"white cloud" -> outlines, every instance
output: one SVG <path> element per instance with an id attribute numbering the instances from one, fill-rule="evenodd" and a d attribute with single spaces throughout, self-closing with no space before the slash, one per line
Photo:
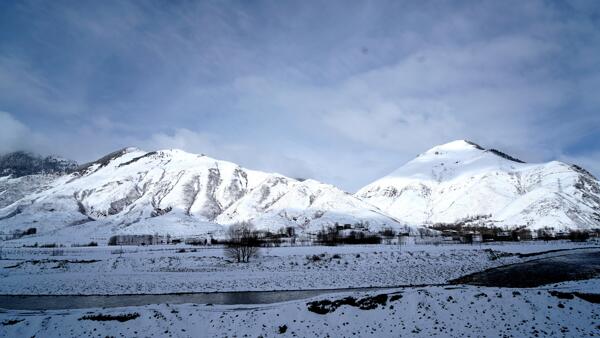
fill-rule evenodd
<path id="1" fill-rule="evenodd" d="M 15 118 L 9 113 L 0 111 L 0 154 L 19 150 L 32 151 L 36 151 L 44 146 L 45 141 L 46 141 L 44 137 L 37 133 L 32 132 L 29 128 Z"/>

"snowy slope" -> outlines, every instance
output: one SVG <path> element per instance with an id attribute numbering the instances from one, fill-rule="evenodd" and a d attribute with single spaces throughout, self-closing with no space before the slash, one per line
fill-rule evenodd
<path id="1" fill-rule="evenodd" d="M 5 207 L 26 196 L 33 193 L 47 189 L 52 181 L 58 177 L 57 175 L 49 174 L 40 174 L 38 175 L 30 175 L 18 177 L 13 177 L 12 175 L 0 177 L 0 208 Z"/>
<path id="2" fill-rule="evenodd" d="M 219 232 L 224 228 L 216 223 L 229 224 L 236 221 L 252 220 L 258 228 L 274 230 L 291 225 L 301 226 L 301 230 L 320 228 L 323 224 L 368 223 L 373 228 L 391 227 L 404 228 L 398 222 L 378 212 L 376 208 L 332 186 L 312 181 L 301 182 L 284 176 L 245 169 L 233 163 L 216 160 L 206 156 L 187 153 L 180 150 L 167 150 L 147 152 L 134 148 L 127 148 L 110 154 L 96 161 L 82 166 L 70 174 L 62 176 L 52 182 L 47 190 L 32 194 L 0 210 L 0 231 L 6 232 L 34 227 L 38 228 L 38 233 L 49 233 L 58 238 L 83 235 L 82 238 L 103 237 L 118 233 L 189 235 Z"/>
<path id="3" fill-rule="evenodd" d="M 360 224 L 367 227 L 371 230 L 381 230 L 385 228 L 399 228 L 397 221 L 386 215 L 367 203 L 331 185 L 325 184 L 312 180 L 299 181 L 281 176 L 273 176 L 265 180 L 248 194 L 239 200 L 217 218 L 218 223 L 229 224 L 248 219 L 269 229 L 275 231 L 283 226 L 291 226 L 311 232 L 319 231 L 324 227 L 337 223 L 341 225 L 348 224 Z M 411 231 L 406 227 L 402 227 L 402 231 Z"/>
<path id="4" fill-rule="evenodd" d="M 471 142 L 459 140 L 432 148 L 390 174 L 360 189 L 355 196 L 376 206 L 390 215 L 411 224 L 452 223 L 465 218 L 481 217 L 499 226 L 528 226 L 533 229 L 548 226 L 558 229 L 569 228 L 600 228 L 600 184 L 592 175 L 579 167 L 556 161 L 538 164 L 528 164 L 496 150 L 483 148 Z"/>

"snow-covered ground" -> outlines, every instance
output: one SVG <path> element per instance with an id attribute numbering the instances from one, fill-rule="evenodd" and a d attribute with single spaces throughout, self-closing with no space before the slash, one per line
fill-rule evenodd
<path id="1" fill-rule="evenodd" d="M 594 245 L 590 243 L 550 242 L 531 242 L 533 243 L 466 245 L 408 245 L 404 246 L 382 245 L 325 247 L 321 246 L 263 248 L 261 256 L 248 263 L 230 263 L 223 255 L 223 249 L 218 247 L 165 246 L 129 247 L 117 247 L 55 248 L 3 248 L 0 263 L 0 294 L 154 294 L 184 292 L 247 291 L 309 289 L 325 289 L 358 287 L 443 284 L 452 279 L 489 268 L 540 257 L 522 258 L 506 253 L 526 253 L 575 248 Z"/>
<path id="2" fill-rule="evenodd" d="M 163 337 L 263 337 L 284 336 L 315 337 L 398 337 L 402 336 L 417 337 L 579 337 L 600 335 L 600 306 L 576 296 L 560 298 L 552 295 L 551 291 L 569 292 L 581 282 L 564 285 L 521 290 L 500 288 L 460 287 L 445 287 L 409 288 L 395 290 L 325 295 L 310 299 L 267 305 L 226 306 L 193 304 L 171 305 L 167 304 L 105 309 L 60 310 L 46 311 L 0 311 L 0 337 L 82 337 L 86 336 Z M 310 303 L 325 300 L 333 301 L 353 296 L 355 305 L 341 305 L 328 313 L 322 314 L 309 311 Z M 594 292 L 599 293 L 600 280 L 593 280 Z M 363 304 L 361 309 L 356 303 Z"/>

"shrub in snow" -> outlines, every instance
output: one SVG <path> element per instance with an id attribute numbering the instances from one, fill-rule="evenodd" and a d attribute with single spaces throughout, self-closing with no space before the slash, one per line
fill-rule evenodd
<path id="1" fill-rule="evenodd" d="M 25 320 L 26 319 L 10 319 L 2 322 L 2 325 L 5 326 L 9 326 L 14 325 L 21 322 Z"/>
<path id="2" fill-rule="evenodd" d="M 132 313 L 131 313 L 119 315 L 106 315 L 100 314 L 86 315 L 78 319 L 79 320 L 105 321 L 113 321 L 124 322 L 135 319 L 141 316 L 140 315 L 140 314 L 136 312 Z"/>
<path id="3" fill-rule="evenodd" d="M 588 240 L 590 236 L 591 235 L 587 232 L 583 231 L 571 231 L 569 234 L 569 239 L 573 242 L 584 242 Z"/>
<path id="4" fill-rule="evenodd" d="M 347 297 L 333 301 L 327 300 L 320 300 L 307 303 L 309 311 L 322 315 L 334 312 L 338 308 L 343 305 L 346 305 L 358 308 L 362 310 L 369 310 L 377 308 L 379 305 L 384 306 L 388 303 L 388 294 L 380 294 L 378 295 L 365 297 L 358 300 L 352 297 Z"/>
<path id="5" fill-rule="evenodd" d="M 237 262 L 249 262 L 250 259 L 258 256 L 260 248 L 260 241 L 252 223 L 248 222 L 242 222 L 240 223 L 236 223 L 230 226 L 227 231 L 227 235 L 228 239 L 224 249 L 224 256 Z"/>
<path id="6" fill-rule="evenodd" d="M 75 247 L 97 247 L 98 245 L 98 243 L 94 241 L 92 241 L 86 244 L 73 244 L 70 246 Z"/>

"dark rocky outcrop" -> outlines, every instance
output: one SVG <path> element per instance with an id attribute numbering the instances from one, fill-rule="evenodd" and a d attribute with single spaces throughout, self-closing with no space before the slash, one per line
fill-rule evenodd
<path id="1" fill-rule="evenodd" d="M 52 156 L 43 157 L 27 152 L 21 151 L 17 151 L 0 156 L 0 176 L 12 175 L 14 177 L 19 177 L 40 174 L 63 174 L 69 172 L 77 167 L 77 163 L 73 161 Z"/>

